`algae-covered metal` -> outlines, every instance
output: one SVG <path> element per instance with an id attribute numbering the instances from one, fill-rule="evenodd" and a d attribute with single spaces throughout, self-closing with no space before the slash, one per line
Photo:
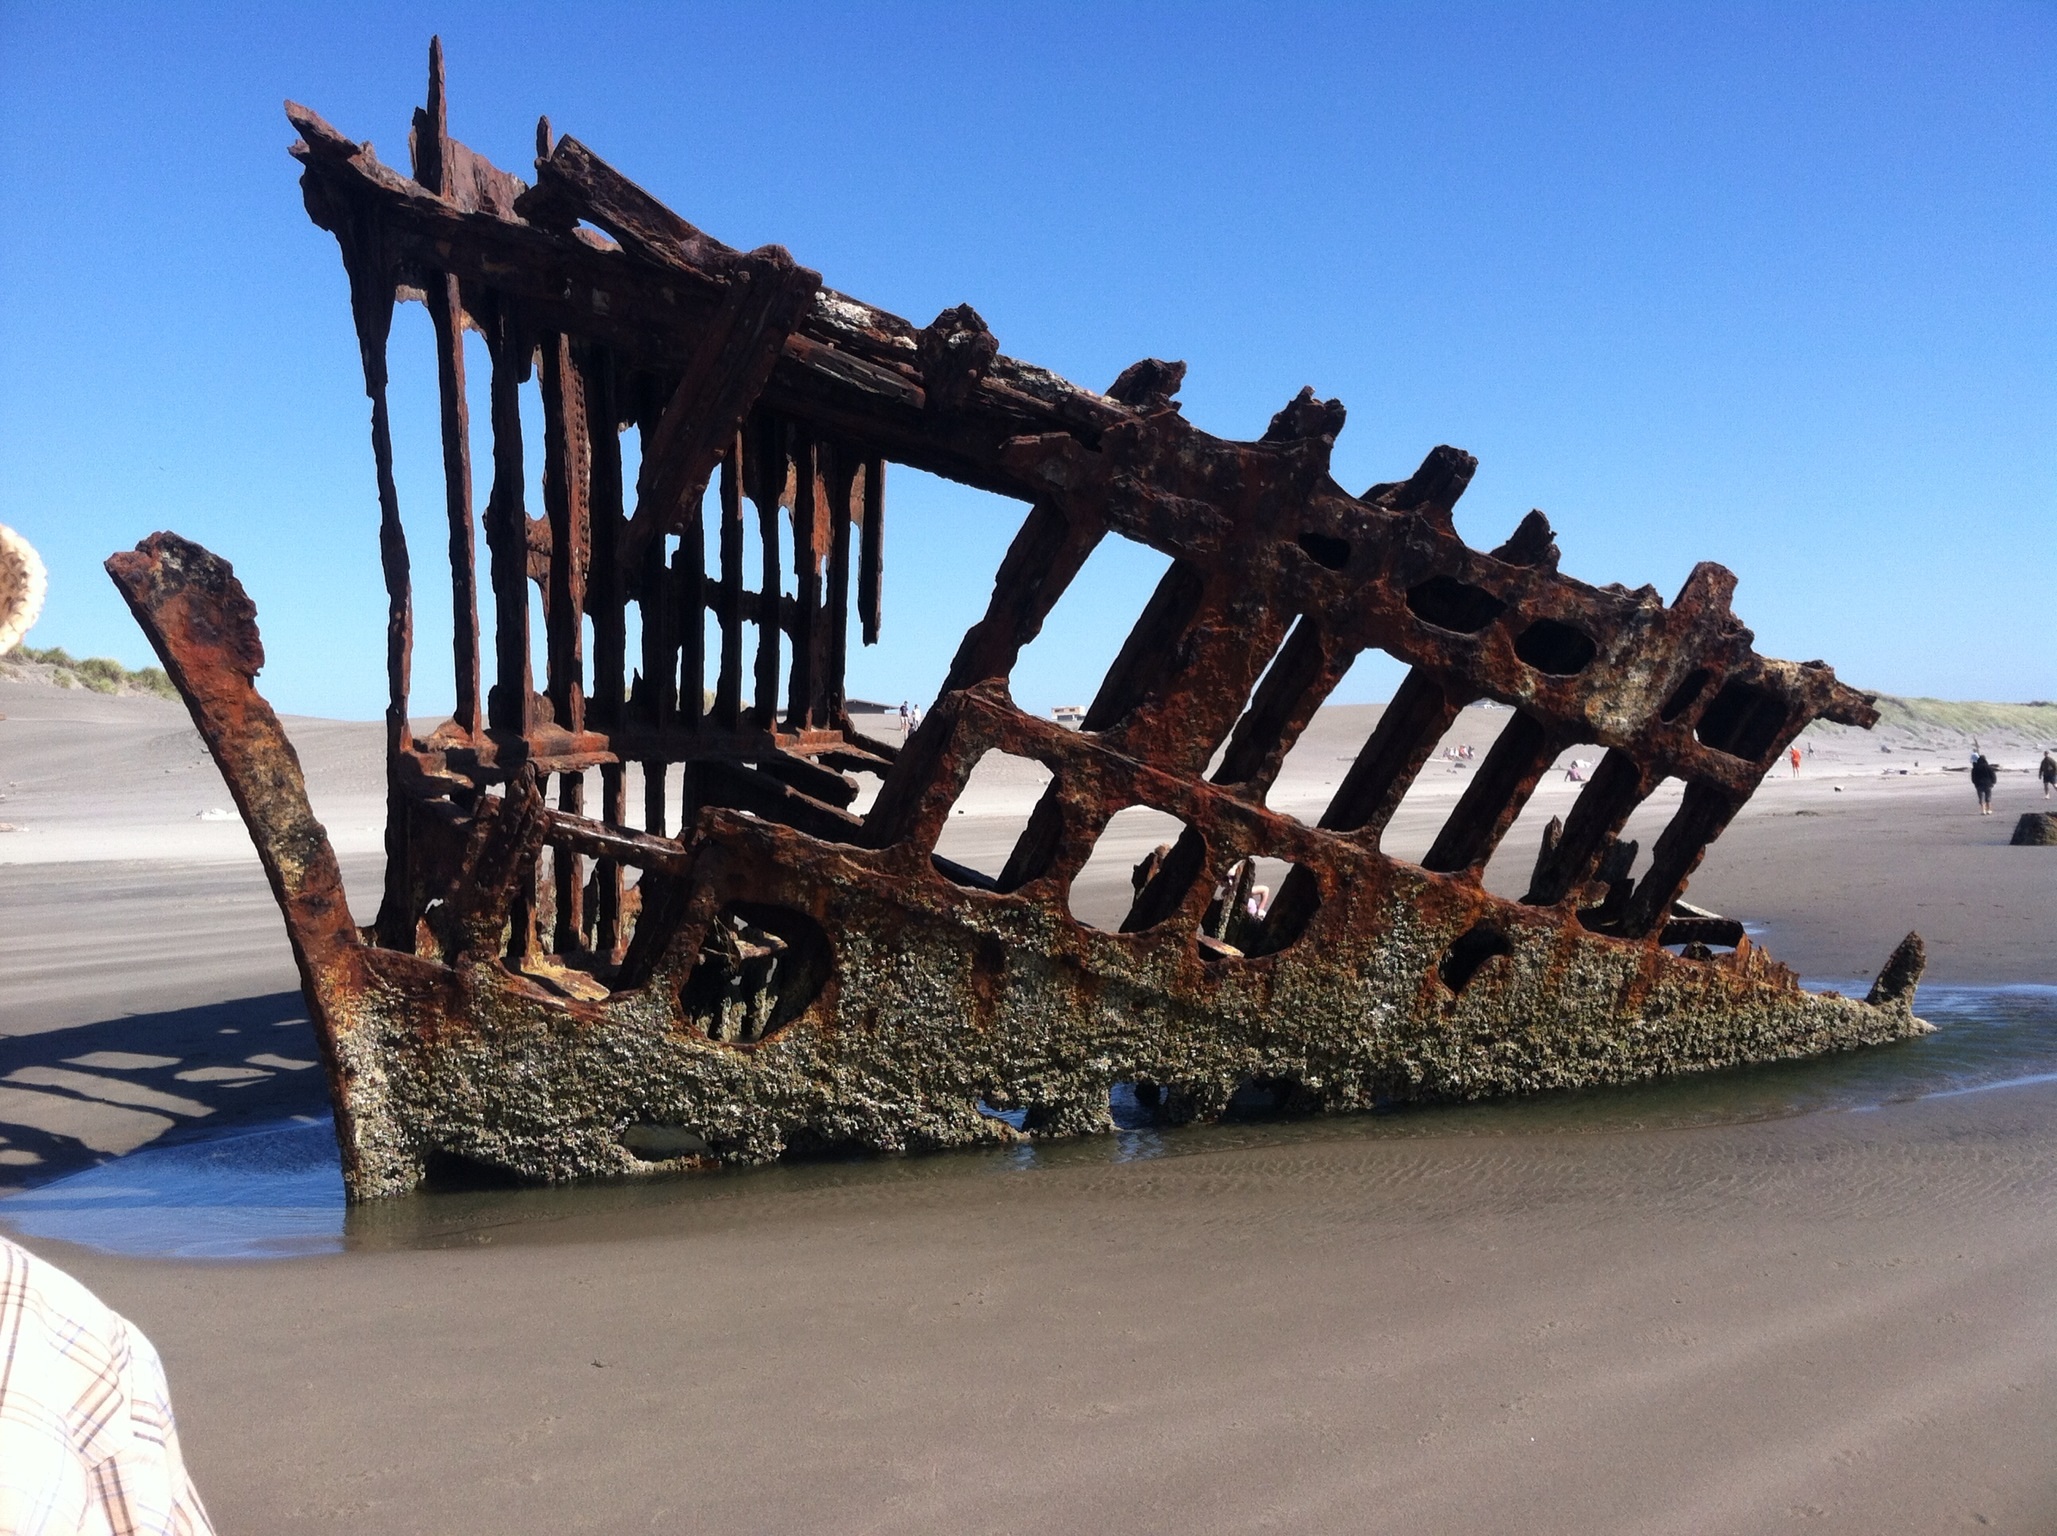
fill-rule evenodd
<path id="1" fill-rule="evenodd" d="M 1209 437 L 1179 414 L 1183 364 L 1143 360 L 1098 394 L 1006 356 L 968 305 L 919 327 L 828 289 L 777 246 L 739 253 L 689 225 L 574 140 L 540 129 L 533 185 L 495 168 L 446 133 L 441 53 L 432 47 L 429 104 L 415 116 L 411 179 L 295 105 L 306 207 L 342 246 L 369 396 L 390 612 L 387 868 L 377 921 L 359 932 L 285 735 L 252 684 L 262 659 L 253 609 L 223 560 L 167 533 L 108 563 L 223 768 L 280 898 L 330 1072 L 348 1190 L 355 1199 L 407 1190 L 450 1160 L 537 1180 L 773 1158 L 794 1149 L 936 1147 L 1108 1129 L 1116 1083 L 1171 1120 L 1220 1116 L 1234 1103 L 1316 1111 L 1604 1082 L 1838 1049 L 1912 1035 L 1921 946 L 1910 936 L 1866 1001 L 1806 994 L 1733 923 L 1679 900 L 1697 861 L 1797 733 L 1817 717 L 1868 727 L 1876 712 L 1822 664 L 1765 660 L 1730 610 L 1731 575 L 1701 564 L 1675 600 L 1567 579 L 1540 513 L 1490 553 L 1465 546 L 1450 517 L 1475 461 L 1438 447 L 1411 477 L 1349 495 L 1328 474 L 1344 408 L 1303 390 L 1253 443 Z M 924 723 L 901 742 L 858 733 L 842 693 L 848 636 L 878 637 L 888 460 L 1018 499 L 1027 515 Z M 457 709 L 426 737 L 408 724 L 413 605 L 386 410 L 386 337 L 398 299 L 425 302 L 437 337 Z M 1025 715 L 1008 696 L 1009 670 L 1095 546 L 1110 533 L 1161 550 L 1171 564 L 1076 730 Z M 1266 807 L 1281 761 L 1355 658 L 1376 647 L 1411 668 L 1315 826 Z M 938 857 L 937 839 L 979 758 L 994 749 L 1042 763 L 1052 779 L 998 875 Z M 1421 862 L 1381 851 L 1385 825 L 1462 706 L 1483 699 L 1513 711 Z M 1119 933 L 1076 922 L 1065 897 L 1110 818 L 1133 804 L 1171 813 L 1185 830 L 1143 865 Z M 1488 894 L 1480 875 L 1549 764 L 1580 741 L 1604 750 L 1568 817 L 1549 831 L 1524 901 Z M 491 490 L 475 508 L 464 331 L 490 356 Z M 1625 822 L 1668 776 L 1686 788 L 1640 879 Z M 1292 866 L 1268 905 L 1246 900 L 1255 858 Z M 533 382 L 541 400 L 542 444 L 525 439 L 520 393 Z M 532 516 L 524 486 L 540 447 L 544 506 Z M 475 528 L 488 543 L 488 591 L 476 583 Z M 640 469 L 625 485 L 623 433 L 634 430 Z M 863 815 L 853 773 L 884 781 Z"/>

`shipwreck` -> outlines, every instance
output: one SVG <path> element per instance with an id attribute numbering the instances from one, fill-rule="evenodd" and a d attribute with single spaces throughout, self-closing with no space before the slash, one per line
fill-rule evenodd
<path id="1" fill-rule="evenodd" d="M 542 1181 L 770 1160 L 794 1151 L 925 1149 L 1108 1130 L 1116 1084 L 1169 1121 L 1216 1119 L 1239 1104 L 1310 1113 L 1610 1082 L 1837 1050 L 1914 1035 L 1921 943 L 1910 934 L 1865 999 L 1807 993 L 1730 920 L 1683 904 L 1687 877 L 1797 733 L 1816 718 L 1869 727 L 1876 711 L 1822 663 L 1767 660 L 1731 610 L 1732 575 L 1702 563 L 1675 598 L 1570 580 L 1539 512 L 1490 552 L 1467 547 L 1451 521 L 1476 461 L 1440 446 L 1408 477 L 1349 495 L 1328 473 L 1344 407 L 1303 390 L 1254 442 L 1210 437 L 1180 415 L 1181 363 L 1140 360 L 1099 393 L 1007 356 L 969 305 L 920 327 L 828 288 L 783 249 L 726 247 L 544 121 L 527 183 L 449 137 L 440 51 L 432 44 L 427 104 L 414 115 L 410 176 L 292 103 L 307 212 L 339 242 L 369 398 L 388 618 L 386 873 L 375 922 L 357 927 L 290 743 L 252 682 L 264 661 L 253 607 L 223 559 L 167 533 L 107 562 L 227 778 L 280 902 L 328 1074 L 351 1198 L 401 1193 L 451 1167 Z M 1025 518 L 924 722 L 897 742 L 856 731 L 843 693 L 847 644 L 879 634 L 889 461 L 1019 501 Z M 426 736 L 409 725 L 413 574 L 394 480 L 386 342 L 399 300 L 425 303 L 437 343 L 456 709 Z M 1030 716 L 1011 701 L 1008 673 L 1087 557 L 1109 535 L 1150 545 L 1171 563 L 1075 729 Z M 1314 826 L 1266 807 L 1281 761 L 1355 658 L 1375 647 L 1410 669 Z M 995 749 L 1043 764 L 1051 781 L 997 876 L 937 856 L 938 835 L 980 757 Z M 1485 699 L 1513 711 L 1421 860 L 1381 851 L 1388 820 L 1463 705 Z M 1118 933 L 1075 921 L 1065 895 L 1111 816 L 1134 804 L 1170 813 L 1184 830 L 1142 868 Z M 1567 815 L 1546 833 L 1522 900 L 1489 894 L 1481 873 L 1553 759 L 1586 741 L 1605 750 Z M 478 507 L 464 332 L 489 356 L 490 486 Z M 1639 876 L 1626 821 L 1667 777 L 1685 789 Z M 1291 866 L 1261 915 L 1243 899 L 1257 857 Z M 541 442 L 523 432 L 523 388 L 540 392 Z M 857 814 L 858 773 L 883 783 Z M 524 493 L 540 454 L 541 507 Z"/>

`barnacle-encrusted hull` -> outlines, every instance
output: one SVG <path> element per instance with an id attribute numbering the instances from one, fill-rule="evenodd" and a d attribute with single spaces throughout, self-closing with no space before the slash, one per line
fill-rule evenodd
<path id="1" fill-rule="evenodd" d="M 1734 923 L 1679 900 L 1702 853 L 1809 720 L 1871 725 L 1876 713 L 1825 666 L 1763 659 L 1727 606 L 1734 579 L 1702 564 L 1675 600 L 1565 579 L 1540 513 L 1489 554 L 1467 548 L 1450 519 L 1475 463 L 1439 447 L 1410 478 L 1350 496 L 1327 473 L 1343 407 L 1303 390 L 1253 443 L 1197 432 L 1174 403 L 1184 365 L 1144 360 L 1099 395 L 1005 356 L 968 306 L 920 328 L 832 291 L 778 247 L 737 253 L 690 226 L 572 140 L 542 139 L 532 188 L 447 137 L 439 55 L 417 120 L 411 181 L 298 107 L 307 207 L 342 245 L 370 395 L 390 608 L 387 873 L 377 922 L 359 932 L 288 742 L 253 684 L 262 661 L 253 608 L 223 560 L 166 533 L 108 562 L 236 794 L 282 905 L 329 1070 L 352 1197 L 405 1191 L 451 1158 L 537 1180 L 774 1158 L 792 1149 L 927 1148 L 1108 1129 L 1115 1084 L 1171 1122 L 1251 1108 L 1312 1112 L 1616 1081 L 1843 1049 L 1912 1035 L 1921 944 L 1910 935 L 1865 1001 L 1806 993 Z M 879 633 L 887 459 L 1020 499 L 1028 514 L 924 724 L 901 743 L 856 732 L 842 694 L 846 643 Z M 408 727 L 413 598 L 386 417 L 386 334 L 397 298 L 422 298 L 437 327 L 458 707 L 426 738 Z M 1075 732 L 1016 709 L 1005 679 L 1061 594 L 1109 532 L 1160 549 L 1172 563 Z M 1267 808 L 1282 760 L 1357 656 L 1376 647 L 1411 669 L 1314 827 Z M 1002 869 L 980 873 L 938 855 L 937 841 L 977 762 L 993 750 L 1042 763 L 1051 781 Z M 1461 707 L 1484 698 L 1514 711 L 1420 863 L 1381 850 L 1380 834 Z M 1133 804 L 1171 814 L 1184 830 L 1143 865 L 1118 933 L 1077 922 L 1068 893 L 1113 816 Z M 1603 754 L 1566 819 L 1550 826 L 1523 901 L 1487 893 L 1481 874 L 1550 763 L 1582 741 Z M 486 507 L 493 686 L 484 687 L 463 330 L 487 337 L 494 466 Z M 1670 776 L 1686 786 L 1640 878 L 1626 820 Z M 522 389 L 541 392 L 544 516 L 524 508 Z M 544 688 L 530 678 L 532 584 L 543 597 Z M 1291 866 L 1269 904 L 1249 899 L 1258 858 Z M 633 506 L 625 494 L 620 436 L 641 434 Z M 872 808 L 856 815 L 857 772 L 882 780 Z"/>

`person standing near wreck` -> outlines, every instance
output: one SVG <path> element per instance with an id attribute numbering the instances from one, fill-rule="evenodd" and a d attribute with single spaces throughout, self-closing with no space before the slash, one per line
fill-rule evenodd
<path id="1" fill-rule="evenodd" d="M 1172 845 L 1165 843 L 1159 845 L 1133 867 L 1131 877 L 1132 888 L 1139 895 L 1155 876 L 1172 851 Z"/>
<path id="2" fill-rule="evenodd" d="M 1997 768 L 1981 754 L 1974 754 L 1970 771 L 1971 781 L 1978 798 L 1981 816 L 1992 815 L 1992 795 L 1997 779 Z"/>
<path id="3" fill-rule="evenodd" d="M 1796 744 L 1789 749 L 1789 759 L 1792 777 L 1796 778 L 1800 776 L 1802 758 L 1800 747 Z"/>
<path id="4" fill-rule="evenodd" d="M 2057 757 L 2046 751 L 2042 758 L 2038 771 L 2040 781 L 2042 786 L 2043 798 L 2049 799 L 2057 788 Z"/>

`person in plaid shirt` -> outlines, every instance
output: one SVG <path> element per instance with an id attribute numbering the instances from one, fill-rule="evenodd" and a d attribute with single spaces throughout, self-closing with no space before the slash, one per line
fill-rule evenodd
<path id="1" fill-rule="evenodd" d="M 213 1536 L 213 1529 L 183 1465 L 160 1357 L 144 1336 L 65 1273 L 0 1236 L 0 1532 L 25 1536 Z"/>

